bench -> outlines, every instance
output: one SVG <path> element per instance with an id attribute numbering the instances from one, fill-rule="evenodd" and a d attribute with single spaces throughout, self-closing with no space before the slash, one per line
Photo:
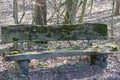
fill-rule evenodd
<path id="1" fill-rule="evenodd" d="M 2 42 L 5 43 L 14 43 L 31 42 L 54 41 L 58 41 L 75 40 L 106 40 L 108 37 L 108 31 L 107 26 L 106 24 L 94 23 L 85 23 L 83 24 L 75 24 L 71 25 L 67 24 L 63 25 L 48 25 L 44 26 L 32 25 L 16 25 L 2 26 L 1 29 L 1 34 Z M 13 61 L 17 62 L 19 69 L 22 74 L 26 75 L 29 73 L 29 69 L 28 66 L 31 59 L 44 58 L 60 57 L 71 56 L 89 55 L 90 55 L 91 59 L 90 65 L 91 64 L 97 65 L 105 68 L 107 65 L 107 52 L 101 52 L 91 51 L 73 50 L 68 51 L 60 50 L 61 51 L 44 52 L 37 52 L 34 54 L 30 54 L 29 52 L 21 53 L 13 55 L 9 55 L 5 56 L 5 60 L 8 61 Z"/>

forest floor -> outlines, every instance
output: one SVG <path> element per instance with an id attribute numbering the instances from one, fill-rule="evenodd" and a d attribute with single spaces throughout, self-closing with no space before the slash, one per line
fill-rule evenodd
<path id="1" fill-rule="evenodd" d="M 43 63 L 48 63 L 52 66 L 42 65 L 36 66 L 36 60 L 32 60 L 32 65 L 29 66 L 30 71 L 28 76 L 21 75 L 17 75 L 16 71 L 14 67 L 14 62 L 7 62 L 3 61 L 3 59 L 0 55 L 0 80 L 120 80 L 120 53 L 117 54 L 113 54 L 108 56 L 108 65 L 105 69 L 98 66 L 90 65 L 89 66 L 85 58 L 85 61 L 84 58 L 80 60 L 80 57 L 71 57 L 53 58 L 51 59 L 37 60 Z M 66 63 L 67 61 L 67 65 Z"/>
<path id="2" fill-rule="evenodd" d="M 88 61 L 86 57 L 87 56 L 79 57 L 80 56 L 74 57 L 62 57 L 58 58 L 42 59 L 34 60 L 36 59 L 31 60 L 31 64 L 29 66 L 30 72 L 29 70 L 29 75 L 25 76 L 23 75 L 19 75 L 17 74 L 14 66 L 14 62 L 12 61 L 13 62 L 4 61 L 4 60 L 1 54 L 0 55 L 0 80 L 120 80 L 120 52 L 116 53 L 118 54 L 112 54 L 108 55 L 108 64 L 107 68 L 102 68 L 98 66 L 90 65 L 89 66 Z M 100 22 L 110 24 L 111 20 L 111 16 L 109 16 L 111 11 L 111 9 L 107 9 L 109 10 L 102 10 L 102 11 L 89 14 L 86 15 L 85 20 L 87 22 Z M 120 49 L 120 31 L 119 18 L 120 16 L 115 16 L 117 17 L 114 17 L 116 24 L 114 30 L 114 39 L 105 41 L 108 43 L 108 42 L 117 44 Z M 101 5 L 101 7 L 104 6 L 108 5 L 106 1 L 110 2 L 108 1 L 110 0 L 103 0 L 103 1 L 102 3 L 98 3 Z M 6 47 L 6 45 L 2 43 L 0 43 L 0 50 L 5 47 Z M 101 4 L 105 3 L 102 6 Z M 40 62 L 39 64 L 37 63 Z"/>

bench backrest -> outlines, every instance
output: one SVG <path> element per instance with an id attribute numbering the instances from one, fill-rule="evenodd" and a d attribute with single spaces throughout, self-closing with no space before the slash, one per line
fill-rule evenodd
<path id="1" fill-rule="evenodd" d="M 12 42 L 16 41 L 19 42 L 36 41 L 51 41 L 62 40 L 60 41 L 67 40 L 86 40 L 103 39 L 107 39 L 107 26 L 106 24 L 94 23 L 83 23 L 85 24 L 81 24 L 67 25 L 69 24 L 63 25 L 48 25 L 44 26 L 32 25 L 16 25 L 2 26 L 1 29 L 1 34 L 2 42 Z"/>

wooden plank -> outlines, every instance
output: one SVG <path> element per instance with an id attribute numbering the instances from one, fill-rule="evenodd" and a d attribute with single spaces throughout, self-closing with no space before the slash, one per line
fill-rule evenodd
<path id="1" fill-rule="evenodd" d="M 47 52 L 38 52 L 34 54 L 31 54 L 28 52 L 24 54 L 10 55 L 6 56 L 5 60 L 9 61 L 18 60 L 27 60 L 32 59 L 43 58 L 47 58 L 60 57 L 74 56 L 86 55 L 97 54 L 106 54 L 109 52 L 103 52 L 105 53 L 101 52 L 96 52 L 92 51 L 90 52 L 86 52 L 79 50 L 72 50 L 70 51 L 61 51 Z M 110 52 L 109 53 L 110 55 Z M 111 51 L 111 53 L 112 53 L 112 52 Z"/>
<path id="2" fill-rule="evenodd" d="M 80 40 L 97 39 L 107 39 L 107 26 L 106 24 L 94 23 L 83 23 L 85 24 L 81 24 L 67 25 L 69 24 L 63 25 L 48 25 L 44 26 L 30 25 L 16 25 L 2 26 L 1 29 L 1 34 L 2 42 L 11 42 L 16 41 L 20 42 L 29 41 L 48 41 L 65 40 Z"/>

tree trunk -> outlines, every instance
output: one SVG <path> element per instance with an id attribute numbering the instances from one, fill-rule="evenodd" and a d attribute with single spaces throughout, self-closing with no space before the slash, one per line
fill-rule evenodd
<path id="1" fill-rule="evenodd" d="M 67 24 L 75 24 L 76 22 L 76 16 L 77 8 L 78 4 L 77 6 L 78 2 L 78 0 L 66 0 L 66 14 L 64 18 L 64 23 Z"/>
<path id="2" fill-rule="evenodd" d="M 14 23 L 17 24 L 18 24 L 18 0 L 13 0 L 13 15 Z"/>
<path id="3" fill-rule="evenodd" d="M 35 13 L 34 21 L 35 19 L 35 24 L 40 25 L 46 25 L 47 24 L 46 17 L 46 0 L 35 0 L 35 8 L 34 15 Z"/>
<path id="4" fill-rule="evenodd" d="M 115 3 L 116 1 L 115 10 L 115 15 L 119 15 L 120 7 L 120 0 L 116 0 Z"/>
<path id="5" fill-rule="evenodd" d="M 90 5 L 90 13 L 92 13 L 93 6 L 93 2 L 95 1 L 91 0 Z"/>
<path id="6" fill-rule="evenodd" d="M 83 21 L 86 9 L 87 0 L 84 0 L 83 2 L 82 11 L 80 16 L 81 16 L 79 20 L 79 23 L 82 23 Z"/>

